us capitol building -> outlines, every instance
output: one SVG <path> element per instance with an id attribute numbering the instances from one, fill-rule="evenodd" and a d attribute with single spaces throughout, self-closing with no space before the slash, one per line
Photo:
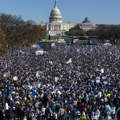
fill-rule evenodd
<path id="1" fill-rule="evenodd" d="M 47 34 L 53 36 L 60 35 L 64 35 L 64 33 L 76 25 L 78 24 L 67 22 L 69 23 L 65 23 L 63 22 L 61 13 L 56 3 L 56 0 L 54 6 L 54 7 L 51 12 L 50 15 L 49 20 L 49 24 L 48 22 L 46 26 L 47 26 L 46 30 Z M 81 28 L 86 31 L 92 29 L 96 28 L 95 27 L 95 23 L 94 25 L 90 20 L 89 22 L 88 18 L 84 18 L 86 19 L 81 23 L 79 24 L 80 28 Z"/>

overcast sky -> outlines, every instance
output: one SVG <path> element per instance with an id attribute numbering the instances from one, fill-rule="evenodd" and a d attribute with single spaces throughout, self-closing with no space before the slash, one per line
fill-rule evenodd
<path id="1" fill-rule="evenodd" d="M 120 0 L 57 0 L 57 4 L 59 9 L 60 9 L 62 14 L 63 20 L 65 22 L 69 21 L 75 23 L 79 23 L 83 21 L 85 17 L 88 17 L 93 23 L 100 24 L 120 24 Z M 54 5 L 54 0 L 0 0 L 0 13 L 4 13 L 9 14 L 20 16 L 24 19 L 27 20 L 32 20 L 36 22 L 37 23 L 44 22 L 48 22 L 50 13 Z"/>

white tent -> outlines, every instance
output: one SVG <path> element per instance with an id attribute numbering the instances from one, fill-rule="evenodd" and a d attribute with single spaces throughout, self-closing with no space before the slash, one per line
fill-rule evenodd
<path id="1" fill-rule="evenodd" d="M 65 43 L 65 40 L 63 39 L 58 39 L 58 43 Z"/>
<path id="2" fill-rule="evenodd" d="M 43 55 L 44 53 L 44 51 L 42 50 L 38 50 L 34 53 L 37 55 Z"/>
<path id="3" fill-rule="evenodd" d="M 104 46 L 111 46 L 113 44 L 108 43 L 104 43 Z"/>

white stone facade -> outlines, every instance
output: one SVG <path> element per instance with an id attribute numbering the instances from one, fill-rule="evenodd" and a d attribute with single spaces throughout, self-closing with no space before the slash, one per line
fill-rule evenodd
<path id="1" fill-rule="evenodd" d="M 64 35 L 65 32 L 72 28 L 76 25 L 78 24 L 72 23 L 67 22 L 69 23 L 65 23 L 63 22 L 61 13 L 57 6 L 56 1 L 54 7 L 52 10 L 50 14 L 49 21 L 50 22 L 46 24 L 46 29 L 47 35 L 55 36 L 58 35 Z M 93 29 L 95 28 L 95 24 L 94 24 L 86 18 L 85 19 L 80 25 L 79 23 L 80 28 L 81 28 L 86 31 L 91 30 L 89 29 Z"/>
<path id="2" fill-rule="evenodd" d="M 55 22 L 53 23 L 48 23 L 47 26 L 47 33 L 52 36 L 59 35 L 65 35 L 63 34 L 67 31 L 70 31 L 68 30 L 75 26 L 75 24 L 67 23 L 61 23 Z"/>
<path id="3" fill-rule="evenodd" d="M 60 11 L 57 6 L 56 1 L 54 7 L 52 10 L 50 14 L 49 20 L 49 24 L 48 22 L 46 26 L 47 26 L 47 34 L 52 36 L 59 35 L 65 35 L 63 34 L 67 31 L 70 31 L 68 30 L 75 26 L 75 24 L 69 23 L 64 23 L 62 20 L 62 16 Z"/>
<path id="4" fill-rule="evenodd" d="M 85 18 L 85 20 L 79 25 L 81 29 L 83 29 L 85 31 L 92 30 L 90 29 L 95 29 L 96 25 L 94 24 L 89 20 L 87 19 L 89 18 Z"/>

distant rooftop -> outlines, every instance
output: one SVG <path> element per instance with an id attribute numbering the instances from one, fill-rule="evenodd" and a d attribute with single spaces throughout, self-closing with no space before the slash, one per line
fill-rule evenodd
<path id="1" fill-rule="evenodd" d="M 84 21 L 81 23 L 91 23 L 91 21 L 87 19 L 89 18 L 86 17 Z"/>

